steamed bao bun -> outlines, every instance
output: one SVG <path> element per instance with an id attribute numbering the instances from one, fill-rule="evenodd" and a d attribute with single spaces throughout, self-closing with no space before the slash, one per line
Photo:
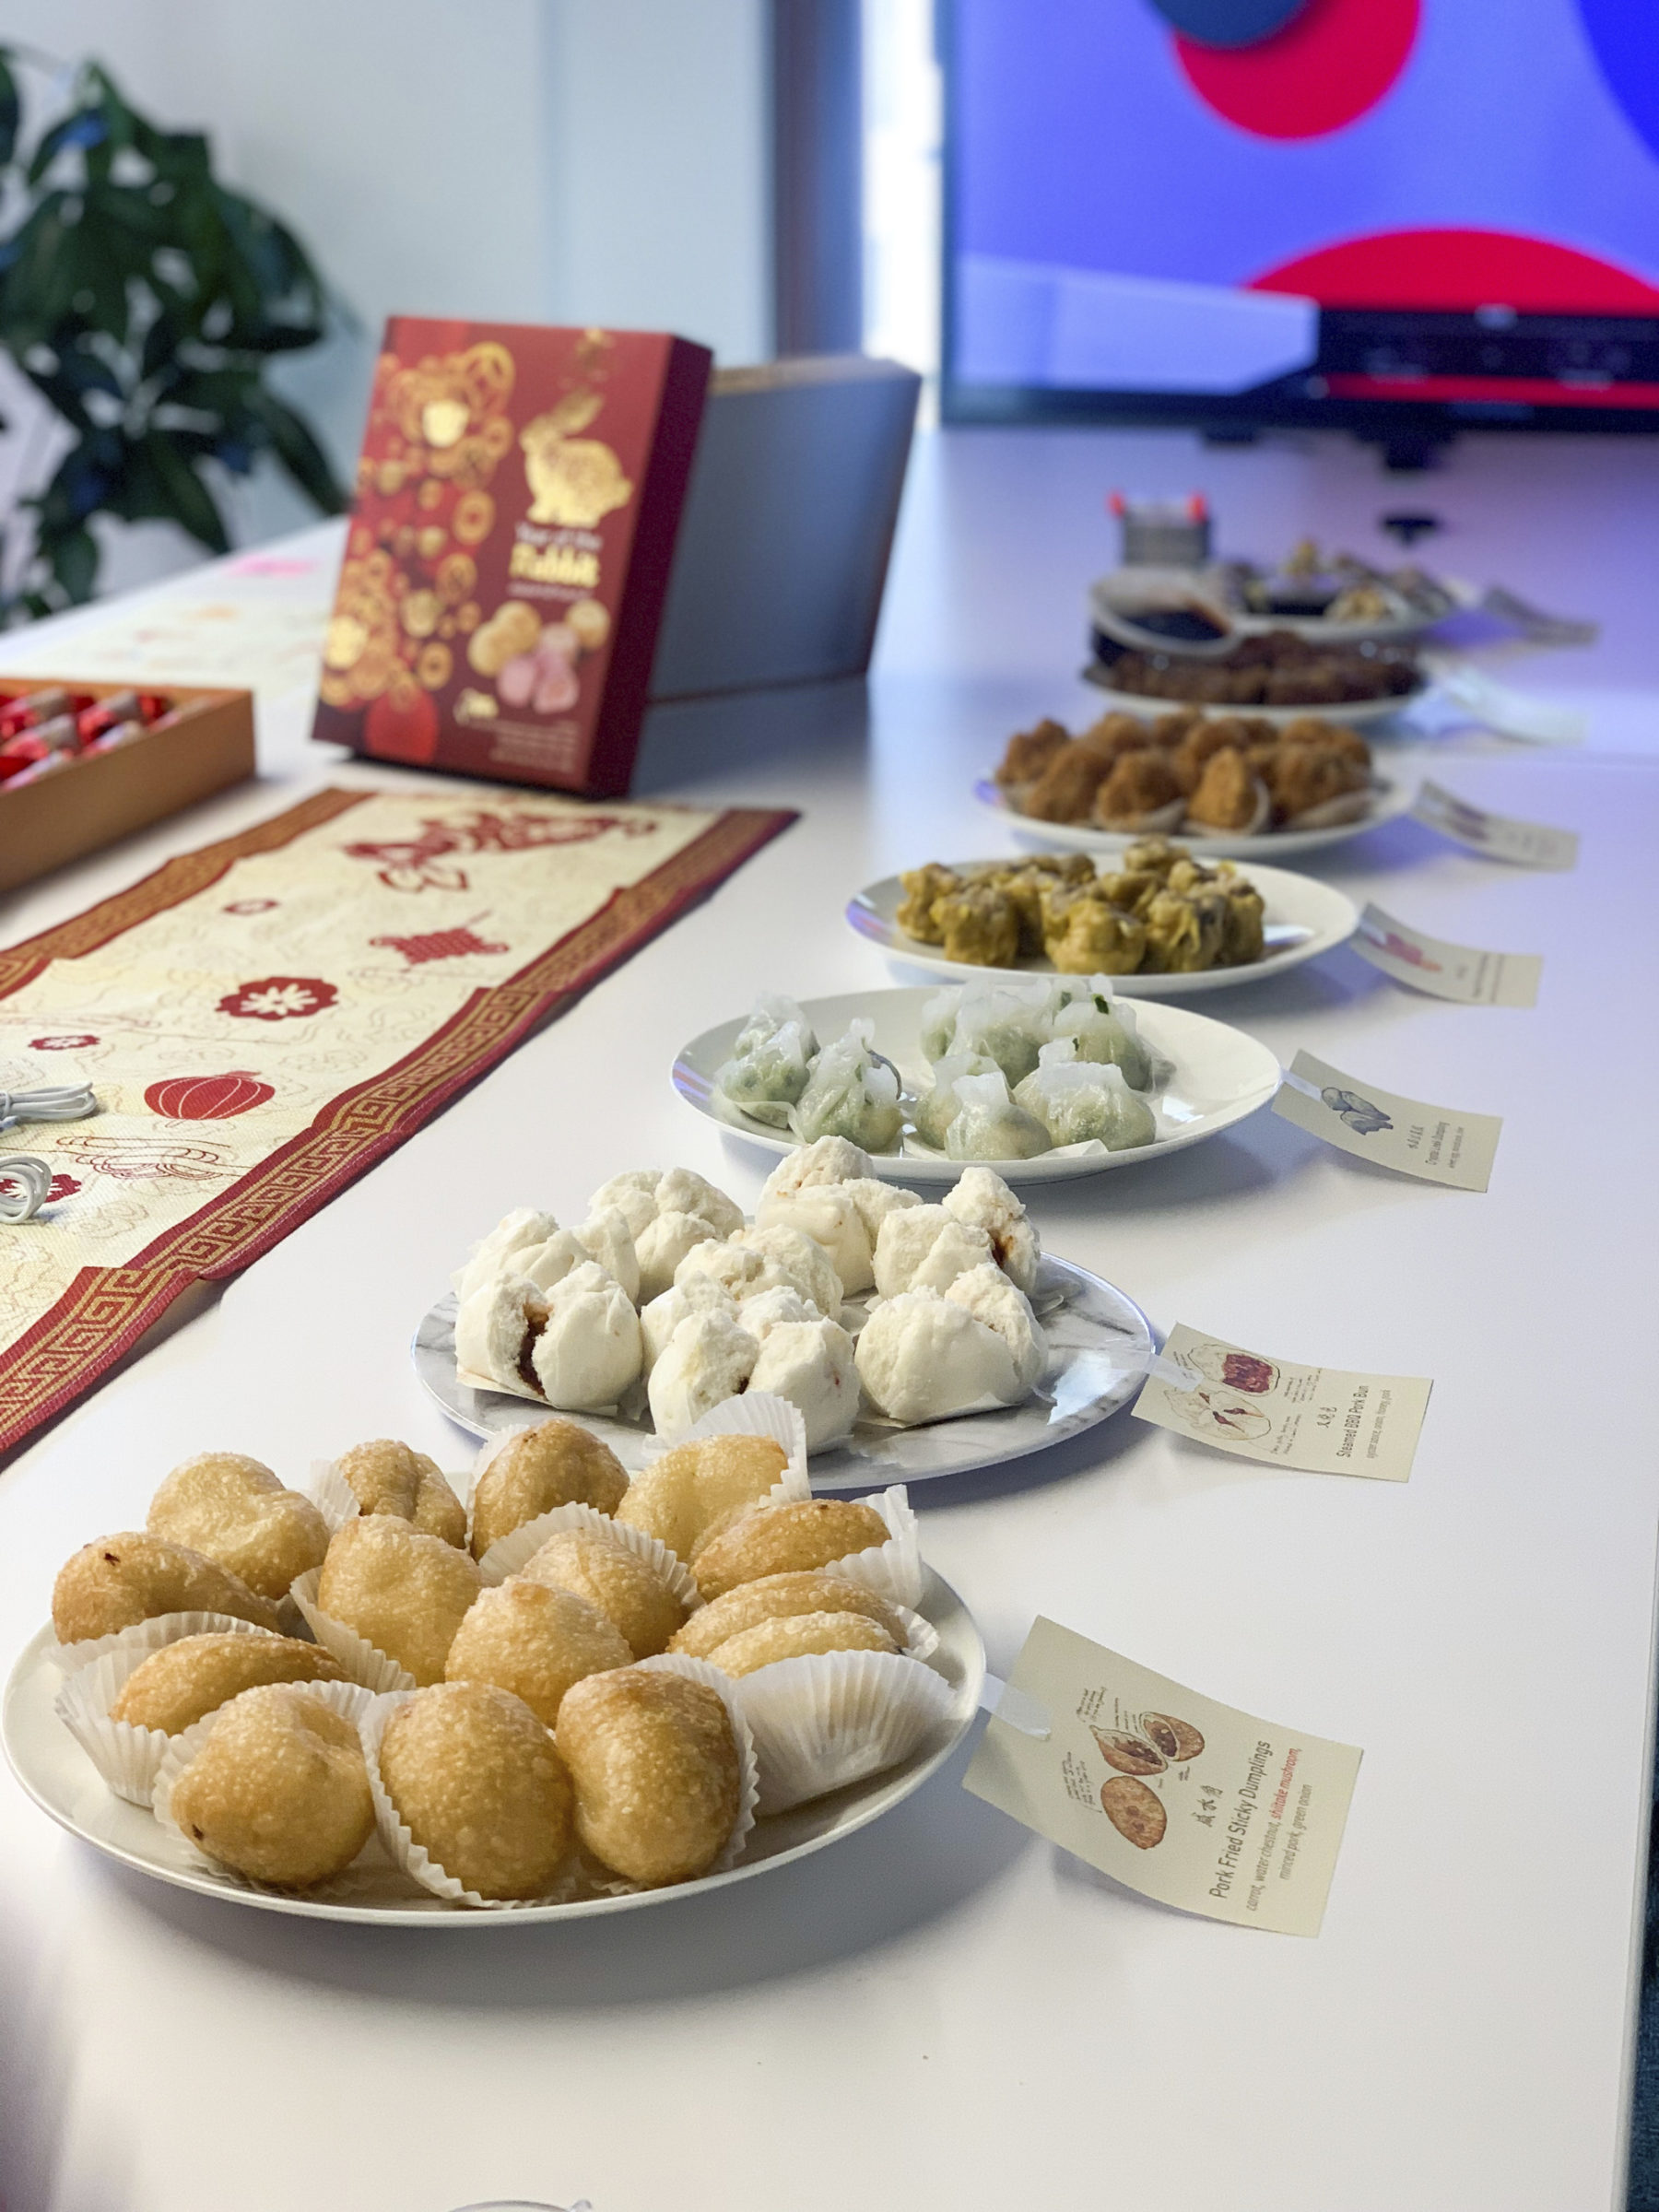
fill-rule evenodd
<path id="1" fill-rule="evenodd" d="M 590 1199 L 590 1215 L 596 1217 L 613 1208 L 623 1218 L 634 1241 L 639 1276 L 633 1296 L 650 1301 L 670 1288 L 679 1263 L 697 1243 L 727 1238 L 744 1226 L 741 1211 L 726 1194 L 689 1170 L 676 1169 L 664 1173 L 650 1169 L 628 1171 L 602 1186 Z"/>
<path id="2" fill-rule="evenodd" d="M 381 1780 L 394 1809 L 415 1841 L 448 1874 L 481 1897 L 498 1900 L 535 1899 L 547 1893 L 571 1845 L 572 1794 L 570 1775 L 548 1731 L 520 1699 L 497 1686 L 470 1681 L 449 1683 L 419 1690 L 392 1715 L 382 1735 L 379 1757 Z"/>
<path id="3" fill-rule="evenodd" d="M 612 1406 L 641 1372 L 642 1352 L 637 1312 L 622 1287 L 598 1265 L 589 1261 L 572 1270 L 547 1292 L 547 1319 L 531 1350 L 531 1366 L 548 1403 L 558 1407 L 595 1409 Z"/>
<path id="4" fill-rule="evenodd" d="M 695 1276 L 711 1276 L 738 1302 L 775 1288 L 792 1288 L 828 1318 L 838 1318 L 843 1300 L 843 1287 L 827 1251 L 812 1237 L 786 1225 L 747 1229 L 721 1242 L 706 1241 L 688 1252 L 675 1273 L 676 1287 L 683 1287 Z"/>
<path id="5" fill-rule="evenodd" d="M 860 1404 L 853 1342 L 848 1333 L 791 1290 L 778 1289 L 735 1306 L 728 1302 L 691 1313 L 677 1324 L 648 1377 L 648 1399 L 655 1430 L 665 1439 L 682 1438 L 707 1412 L 749 1388 L 787 1397 L 802 1415 L 807 1452 L 818 1450 L 850 1432 Z"/>
<path id="6" fill-rule="evenodd" d="M 635 1656 L 618 1627 L 585 1598 L 554 1583 L 515 1576 L 478 1595 L 457 1626 L 441 1670 L 443 1680 L 484 1682 L 514 1693 L 547 1726 L 553 1725 L 560 1700 L 571 1685 L 590 1674 L 629 1665 Z"/>
<path id="7" fill-rule="evenodd" d="M 764 1501 L 787 1470 L 787 1455 L 775 1440 L 726 1433 L 685 1442 L 665 1453 L 633 1480 L 614 1517 L 661 1541 L 682 1560 L 694 1564 L 704 1543 Z"/>
<path id="8" fill-rule="evenodd" d="M 873 1258 L 874 1281 L 880 1297 L 887 1300 L 915 1288 L 944 1292 L 959 1275 L 994 1258 L 990 1238 L 982 1227 L 959 1222 L 942 1206 L 935 1203 L 895 1213 L 881 1224 Z"/>
<path id="9" fill-rule="evenodd" d="M 299 1684 L 276 1684 L 245 1689 L 221 1709 L 202 1746 L 172 1783 L 170 1812 L 184 1835 L 208 1856 L 253 1880 L 290 1888 L 310 1888 L 342 1872 L 354 1860 L 374 1829 L 374 1812 L 365 1762 L 355 1724 Z"/>
<path id="10" fill-rule="evenodd" d="M 873 1177 L 869 1157 L 841 1137 L 823 1137 L 786 1157 L 766 1182 L 757 1211 L 758 1227 L 787 1227 L 808 1235 L 827 1252 L 848 1297 L 867 1289 L 874 1285 L 874 1250 L 881 1225 L 889 1214 L 920 1206 L 917 1194 Z"/>
<path id="11" fill-rule="evenodd" d="M 333 1535 L 320 1573 L 318 1607 L 406 1669 L 419 1686 L 441 1681 L 449 1648 L 465 1615 L 484 1588 L 477 1566 L 465 1552 L 438 1537 L 423 1535 L 394 1517 L 380 1515 L 350 1519 Z"/>
<path id="12" fill-rule="evenodd" d="M 51 1608 L 58 1641 L 69 1643 L 112 1634 L 160 1615 L 191 1611 L 215 1612 L 244 1619 L 275 1632 L 278 1623 L 276 1605 L 249 1589 L 239 1576 L 195 1549 L 147 1533 L 125 1532 L 96 1540 L 74 1553 L 56 1577 Z"/>
<path id="13" fill-rule="evenodd" d="M 546 1292 L 583 1262 L 591 1261 L 604 1267 L 620 1285 L 631 1301 L 639 1293 L 639 1267 L 633 1239 L 625 1216 L 613 1206 L 598 1210 L 574 1230 L 561 1230 L 552 1215 L 522 1208 L 511 1214 L 479 1244 L 467 1265 L 452 1277 L 458 1300 L 465 1300 L 484 1285 L 503 1275 L 520 1276 Z"/>
<path id="14" fill-rule="evenodd" d="M 458 1547 L 465 1545 L 465 1510 L 433 1459 L 395 1440 L 378 1439 L 350 1448 L 337 1457 L 335 1467 L 358 1501 L 362 1515 L 384 1515 L 408 1523 L 416 1531 Z"/>
<path id="15" fill-rule="evenodd" d="M 735 1306 L 727 1312 L 717 1309 L 691 1315 L 677 1325 L 648 1378 L 647 1395 L 656 1434 L 666 1439 L 682 1438 L 708 1411 L 744 1391 L 759 1358 L 760 1345 L 741 1324 Z"/>
<path id="16" fill-rule="evenodd" d="M 1022 1205 L 1006 1182 L 990 1168 L 975 1166 L 967 1169 L 943 1200 L 946 1212 L 965 1227 L 981 1229 L 990 1239 L 993 1258 L 1017 1288 L 1029 1300 L 1035 1288 L 1041 1253 L 1040 1239 Z"/>
<path id="17" fill-rule="evenodd" d="M 705 1872 L 729 1840 L 740 1808 L 741 1769 L 738 1747 L 724 1702 L 709 1686 L 666 1671 L 629 1667 L 589 1677 L 569 1690 L 558 1713 L 558 1741 L 575 1790 L 577 1834 L 585 1849 L 618 1877 L 650 1887 L 688 1880 Z"/>
<path id="18" fill-rule="evenodd" d="M 490 1547 L 524 1524 L 571 1502 L 585 1503 L 603 1514 L 614 1513 L 628 1488 L 628 1476 L 614 1453 L 602 1441 L 578 1423 L 555 1418 L 512 1433 L 480 1471 L 473 1492 L 471 1546 L 475 1558 L 481 1559 Z"/>
<path id="19" fill-rule="evenodd" d="M 987 1261 L 958 1277 L 943 1294 L 933 1288 L 913 1288 L 877 1304 L 858 1341 L 856 1361 L 861 1382 L 873 1404 L 891 1419 L 909 1425 L 941 1419 L 974 1408 L 987 1400 L 1013 1406 L 1028 1395 L 1042 1373 L 1047 1353 L 1028 1301 L 992 1262 Z"/>
<path id="20" fill-rule="evenodd" d="M 283 1597 L 296 1578 L 320 1564 L 329 1542 L 326 1524 L 313 1501 L 286 1488 L 270 1469 L 256 1460 L 237 1453 L 208 1452 L 187 1460 L 167 1477 L 152 1499 L 146 1520 L 148 1533 L 190 1547 L 234 1572 L 257 1594 L 273 1600 Z"/>
<path id="21" fill-rule="evenodd" d="M 111 1720 L 176 1735 L 249 1688 L 268 1684 L 344 1680 L 344 1671 L 333 1656 L 316 1645 L 288 1637 L 211 1631 L 182 1638 L 150 1653 L 133 1673 L 108 1709 Z"/>

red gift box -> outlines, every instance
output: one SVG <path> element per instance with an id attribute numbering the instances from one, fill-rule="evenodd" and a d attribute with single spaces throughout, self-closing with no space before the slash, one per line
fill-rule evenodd
<path id="1" fill-rule="evenodd" d="M 631 775 L 679 515 L 693 456 L 712 359 L 709 350 L 668 335 L 392 318 L 374 382 L 343 568 L 326 642 L 314 736 L 377 758 L 601 796 L 625 793 Z"/>

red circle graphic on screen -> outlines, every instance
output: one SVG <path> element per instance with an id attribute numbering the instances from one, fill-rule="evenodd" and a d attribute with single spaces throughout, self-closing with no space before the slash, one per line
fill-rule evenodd
<path id="1" fill-rule="evenodd" d="M 1310 5 L 1283 29 L 1250 45 L 1219 49 L 1177 34 L 1174 44 L 1182 68 L 1199 97 L 1219 115 L 1253 135 L 1278 139 L 1300 139 L 1324 135 L 1348 125 L 1373 107 L 1395 82 L 1411 53 L 1418 27 L 1421 0 L 1312 0 Z"/>
<path id="2" fill-rule="evenodd" d="M 1400 231 L 1343 241 L 1292 260 L 1250 280 L 1253 288 L 1306 295 L 1326 307 L 1364 307 L 1467 312 L 1475 306 L 1506 306 L 1520 312 L 1653 315 L 1659 311 L 1659 287 L 1615 265 L 1564 246 L 1518 234 L 1474 229 L 1436 229 Z"/>

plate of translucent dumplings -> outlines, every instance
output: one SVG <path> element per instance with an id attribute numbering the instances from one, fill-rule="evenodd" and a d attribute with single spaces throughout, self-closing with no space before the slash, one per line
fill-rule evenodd
<path id="1" fill-rule="evenodd" d="M 708 1030 L 683 1047 L 671 1070 L 675 1090 L 693 1110 L 771 1153 L 836 1135 L 868 1151 L 876 1177 L 924 1183 L 954 1183 L 966 1163 L 982 1161 L 1013 1184 L 1066 1180 L 1161 1158 L 1227 1129 L 1270 1101 L 1281 1079 L 1274 1053 L 1237 1029 L 1175 1006 L 1115 998 L 1108 976 L 988 979 L 975 984 L 879 990 L 806 1002 L 764 995 L 745 1018 Z M 834 1096 L 809 1088 L 815 1070 L 835 1054 Z"/>
<path id="2" fill-rule="evenodd" d="M 458 1426 L 488 1440 L 551 1409 L 577 1421 L 632 1475 L 691 1434 L 718 1405 L 778 1398 L 798 1417 L 815 1492 L 916 1480 L 1004 1462 L 1062 1441 L 1120 1411 L 1136 1393 L 1152 1349 L 1149 1324 L 1135 1302 L 1112 1284 L 1046 1252 L 1021 1199 L 991 1166 L 955 1165 L 949 1187 L 928 1195 L 873 1173 L 874 1157 L 833 1134 L 789 1150 L 768 1176 L 750 1220 L 725 1193 L 687 1169 L 628 1171 L 594 1190 L 574 1229 L 533 1207 L 515 1208 L 481 1237 L 419 1324 L 410 1350 L 418 1379 Z"/>

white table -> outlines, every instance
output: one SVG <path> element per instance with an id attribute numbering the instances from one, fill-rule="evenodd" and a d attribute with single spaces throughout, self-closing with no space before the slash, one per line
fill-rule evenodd
<path id="1" fill-rule="evenodd" d="M 568 1209 L 623 1167 L 683 1160 L 752 1200 L 760 1167 L 677 1105 L 665 1077 L 673 1047 L 770 986 L 809 996 L 887 980 L 839 918 L 849 890 L 901 865 L 996 848 L 968 792 L 1015 722 L 1049 710 L 1080 719 L 1080 587 L 1109 560 L 1102 491 L 1210 489 L 1230 548 L 1272 549 L 1307 528 L 1382 550 L 1368 524 L 1382 507 L 1430 505 L 1455 523 L 1429 557 L 1608 623 L 1600 649 L 1511 663 L 1504 674 L 1591 709 L 1593 741 L 1579 757 L 1475 740 L 1441 746 L 1443 779 L 1476 801 L 1583 832 L 1575 875 L 1526 875 L 1467 857 L 1405 820 L 1322 871 L 1446 938 L 1546 956 L 1536 1010 L 1457 1009 L 1394 987 L 1348 953 L 1206 1004 L 1289 1057 L 1299 1045 L 1398 1091 L 1506 1117 L 1490 1195 L 1447 1194 L 1352 1163 L 1269 1115 L 1163 1163 L 1044 1194 L 1034 1209 L 1053 1247 L 1120 1282 L 1149 1310 L 1288 1357 L 1437 1379 L 1413 1479 L 1404 1487 L 1269 1472 L 1124 1419 L 1043 1459 L 916 1493 L 929 1557 L 974 1606 L 1002 1670 L 1039 1610 L 1217 1697 L 1366 1749 L 1323 1936 L 1312 1942 L 1230 1929 L 1140 1902 L 961 1792 L 959 1759 L 892 1818 L 805 1865 L 716 1898 L 564 1929 L 368 1932 L 217 1906 L 112 1869 L 0 1782 L 0 2198 L 8 2212 L 136 2212 L 235 2204 L 239 2212 L 438 2212 L 499 2194 L 625 2212 L 820 2212 L 888 2201 L 954 2212 L 1142 2204 L 1178 2212 L 1563 2212 L 1622 2203 L 1625 2077 L 1648 1792 L 1655 1530 L 1653 1398 L 1655 855 L 1659 663 L 1651 543 L 1659 451 L 1611 441 L 1465 444 L 1442 477 L 1400 483 L 1355 448 L 1314 441 L 1213 454 L 1179 437 L 966 433 L 928 442 L 911 495 L 874 682 L 659 713 L 639 787 L 677 796 L 800 806 L 805 818 L 719 892 L 22 1454 L 0 1477 L 0 1663 L 40 1624 L 58 1562 L 94 1532 L 135 1524 L 163 1472 L 209 1444 L 251 1451 L 295 1479 L 317 1453 L 391 1432 L 460 1465 L 461 1442 L 416 1387 L 405 1340 L 458 1253 L 512 1204 Z M 328 779 L 373 780 L 308 747 L 306 701 L 289 693 L 262 712 L 263 781 L 12 901 L 0 926 L 16 937 Z M 326 594 L 328 531 L 285 547 L 320 571 L 223 588 Z M 13 646 L 41 665 L 109 609 Z"/>

